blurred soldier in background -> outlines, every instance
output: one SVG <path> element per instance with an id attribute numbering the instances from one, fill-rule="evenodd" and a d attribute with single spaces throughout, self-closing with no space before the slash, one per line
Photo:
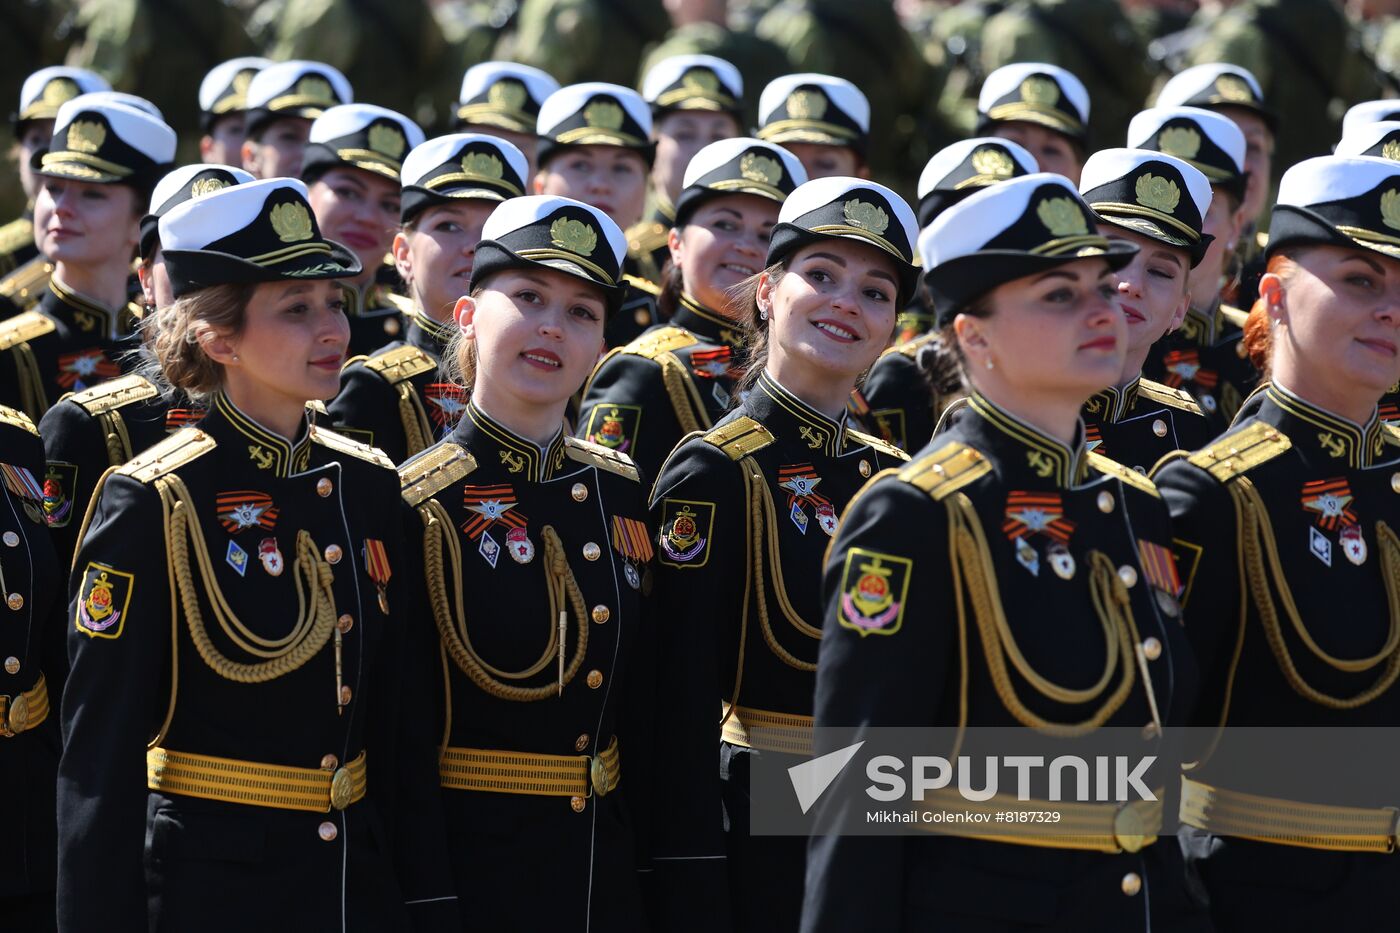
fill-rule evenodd
<path id="1" fill-rule="evenodd" d="M 495 49 L 495 57 L 538 67 L 550 73 L 564 85 L 596 81 L 632 86 L 636 81 L 644 49 L 664 36 L 671 22 L 658 0 L 521 0 L 514 29 L 503 34 Z"/>

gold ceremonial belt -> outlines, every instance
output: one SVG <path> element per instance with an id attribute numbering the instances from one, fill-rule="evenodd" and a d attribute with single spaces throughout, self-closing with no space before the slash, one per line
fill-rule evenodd
<path id="1" fill-rule="evenodd" d="M 148 788 L 160 792 L 255 806 L 314 812 L 342 811 L 365 796 L 367 782 L 365 751 L 346 765 L 333 770 L 284 766 L 179 752 L 155 746 L 147 751 Z"/>
<path id="2" fill-rule="evenodd" d="M 1185 824 L 1220 835 L 1239 837 L 1261 842 L 1325 850 L 1390 853 L 1396 851 L 1399 811 L 1392 807 L 1370 809 L 1306 803 L 1254 795 L 1215 787 L 1183 777 L 1180 819 Z"/>
<path id="3" fill-rule="evenodd" d="M 725 701 L 724 710 L 726 718 L 722 726 L 723 739 L 734 745 L 772 752 L 808 756 L 812 755 L 814 717 L 755 709 L 740 705 L 732 706 Z"/>
<path id="4" fill-rule="evenodd" d="M 31 689 L 13 696 L 0 695 L 0 737 L 10 738 L 18 734 L 35 728 L 45 721 L 48 716 L 50 708 L 45 678 L 41 673 L 36 683 Z"/>
<path id="5" fill-rule="evenodd" d="M 919 808 L 922 813 L 943 817 L 938 820 L 923 819 L 917 822 L 918 827 L 926 832 L 1011 844 L 1110 853 L 1135 853 L 1156 842 L 1163 823 L 1163 808 L 1158 789 L 1156 801 L 1132 801 L 1125 804 L 1061 802 L 1038 800 L 1019 800 L 1012 796 L 999 794 L 986 801 L 969 801 L 952 789 L 941 789 L 928 794 Z"/>
<path id="6" fill-rule="evenodd" d="M 440 762 L 440 785 L 450 789 L 529 795 L 587 797 L 596 792 L 600 798 L 615 789 L 620 781 L 620 763 L 617 738 L 615 736 L 609 746 L 598 756 L 565 756 L 455 747 L 445 747 Z"/>

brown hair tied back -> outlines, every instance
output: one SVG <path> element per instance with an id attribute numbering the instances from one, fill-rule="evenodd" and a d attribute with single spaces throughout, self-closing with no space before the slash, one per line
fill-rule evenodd
<path id="1" fill-rule="evenodd" d="M 760 314 L 757 301 L 760 279 L 766 273 L 771 284 L 775 287 L 787 270 L 786 260 L 781 260 L 735 286 L 730 293 L 736 308 L 743 309 L 743 317 L 738 321 L 744 329 L 746 354 L 743 373 L 738 383 L 734 396 L 736 400 L 752 388 L 766 367 L 770 335 L 767 318 Z"/>
<path id="2" fill-rule="evenodd" d="M 454 325 L 454 331 L 442 355 L 439 365 L 439 372 L 446 381 L 462 387 L 469 398 L 475 380 L 477 365 L 475 343 L 465 339 L 460 328 Z M 483 282 L 471 291 L 469 297 L 477 301 L 488 286 Z"/>
<path id="3" fill-rule="evenodd" d="M 194 398 L 203 398 L 221 389 L 224 383 L 224 368 L 207 355 L 201 343 L 203 336 L 215 333 L 237 336 L 245 325 L 247 308 L 256 288 L 256 283 L 215 285 L 184 296 L 154 314 L 155 333 L 149 345 L 159 369 L 145 374 L 167 390 L 179 390 Z"/>
<path id="4" fill-rule="evenodd" d="M 1265 300 L 1261 294 L 1252 306 L 1243 328 L 1242 346 L 1251 362 L 1259 372 L 1263 381 L 1270 377 L 1273 331 L 1273 320 L 1270 316 Z M 1296 271 L 1295 251 L 1283 250 L 1269 258 L 1265 273 L 1275 275 L 1287 284 Z"/>

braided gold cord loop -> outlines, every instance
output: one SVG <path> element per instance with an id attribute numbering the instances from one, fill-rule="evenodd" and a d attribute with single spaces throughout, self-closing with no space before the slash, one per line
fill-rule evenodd
<path id="1" fill-rule="evenodd" d="M 506 672 L 487 664 L 472 646 L 464 610 L 465 602 L 462 589 L 462 552 L 455 527 L 443 506 L 435 499 L 429 499 L 417 508 L 425 527 L 423 546 L 428 592 L 435 621 L 445 653 L 476 686 L 495 698 L 515 702 L 535 702 L 559 695 L 563 685 L 570 683 L 581 667 L 587 650 L 589 618 L 583 597 L 569 565 L 565 549 L 554 527 L 547 525 L 540 530 L 544 546 L 544 567 L 549 596 L 549 637 L 542 657 L 523 672 Z M 566 601 L 576 623 L 575 651 L 557 683 L 528 687 L 502 682 L 506 680 L 521 680 L 536 675 L 565 651 L 555 624 Z M 445 546 L 452 571 L 452 594 L 449 594 L 444 557 Z"/>
<path id="2" fill-rule="evenodd" d="M 431 446 L 432 431 L 423 407 L 411 382 L 406 380 L 396 386 L 400 418 L 404 428 L 408 454 L 411 456 Z"/>

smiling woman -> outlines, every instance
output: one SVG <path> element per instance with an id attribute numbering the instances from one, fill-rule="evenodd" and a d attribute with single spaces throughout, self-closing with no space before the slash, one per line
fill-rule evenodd
<path id="1" fill-rule="evenodd" d="M 1297 163 L 1281 179 L 1259 299 L 1246 322 L 1246 345 L 1269 381 L 1247 401 L 1228 433 L 1188 458 L 1171 461 L 1156 477 L 1173 515 L 1177 557 L 1189 602 L 1189 633 L 1203 670 L 1202 726 L 1394 726 L 1400 706 L 1400 649 L 1396 642 L 1400 546 L 1392 529 L 1400 525 L 1400 432 L 1380 421 L 1377 402 L 1400 377 L 1400 265 L 1391 231 L 1400 212 L 1400 166 L 1378 158 L 1325 157 Z M 1320 920 L 1353 930 L 1385 924 L 1396 909 L 1397 867 L 1390 857 L 1393 794 L 1370 799 L 1345 785 L 1354 768 L 1333 758 L 1317 765 L 1336 798 L 1298 800 L 1296 788 L 1316 774 L 1306 755 L 1264 762 L 1226 734 L 1183 783 L 1184 845 L 1208 891 L 1217 929 L 1257 926 L 1284 930 Z M 1259 813 L 1288 813 L 1283 825 L 1252 818 Z M 1288 768 L 1289 783 L 1270 781 Z M 1254 780 L 1239 778 L 1245 761 Z M 1246 814 L 1222 824 L 1221 814 Z M 1267 861 L 1267 877 L 1253 870 Z"/>
<path id="2" fill-rule="evenodd" d="M 457 921 L 445 874 L 441 819 L 433 810 L 432 738 L 413 730 L 424 716 L 400 690 L 424 675 L 402 667 L 410 631 L 402 582 L 407 566 L 392 464 L 378 451 L 312 425 L 307 403 L 334 395 L 348 337 L 339 280 L 361 271 L 353 252 L 321 235 L 299 181 L 273 178 L 229 187 L 179 204 L 161 216 L 158 229 L 174 303 L 160 310 L 154 347 L 164 385 L 209 407 L 203 418 L 103 476 L 84 524 L 72 579 L 68 648 L 73 674 L 63 693 L 64 750 L 59 767 L 59 918 L 62 929 L 153 928 L 248 929 L 255 903 L 239 891 L 244 882 L 280 899 L 301 923 L 364 931 L 400 928 L 412 913 Z M 394 849 L 380 829 L 391 808 L 414 847 Z M 405 810 L 389 804 L 399 790 L 416 802 Z M 381 757 L 368 781 L 366 760 L 371 748 Z"/>
<path id="3" fill-rule="evenodd" d="M 656 594 L 663 619 L 661 668 L 670 720 L 665 734 L 662 785 L 680 792 L 668 794 L 668 815 L 657 831 L 657 883 L 672 910 L 657 926 L 670 930 L 796 930 L 801 907 L 805 840 L 750 835 L 749 778 L 754 756 L 796 756 L 810 751 L 813 683 L 820 638 L 818 588 L 822 554 L 836 532 L 839 516 L 868 477 L 907 459 L 898 449 L 848 427 L 845 405 L 858 379 L 888 344 L 899 306 L 911 296 L 917 273 L 911 261 L 916 226 L 912 209 L 888 188 L 856 178 L 835 176 L 801 184 L 784 201 L 762 260 L 765 270 L 747 280 L 729 305 L 731 318 L 743 315 L 751 346 L 741 401 L 713 427 L 687 435 L 662 466 L 653 490 L 652 522 L 661 550 Z"/>
<path id="4" fill-rule="evenodd" d="M 434 673 L 423 682 L 432 699 L 422 723 L 440 745 L 435 751 L 455 893 L 485 929 L 518 929 L 522 901 L 529 898 L 531 924 L 542 929 L 646 930 L 638 871 L 643 866 L 651 775 L 649 612 L 652 549 L 639 474 L 626 455 L 567 435 L 564 412 L 602 350 L 605 324 L 622 299 L 620 272 L 626 246 L 621 229 L 600 210 L 571 199 L 530 195 L 504 201 L 488 217 L 476 248 L 469 293 L 455 303 L 457 335 L 446 352 L 467 395 L 461 420 L 445 438 L 399 467 L 411 546 L 423 558 L 409 582 L 413 617 L 436 623 L 436 633 L 421 645 L 421 665 Z M 548 879 L 549 898 L 538 897 L 541 878 Z"/>

